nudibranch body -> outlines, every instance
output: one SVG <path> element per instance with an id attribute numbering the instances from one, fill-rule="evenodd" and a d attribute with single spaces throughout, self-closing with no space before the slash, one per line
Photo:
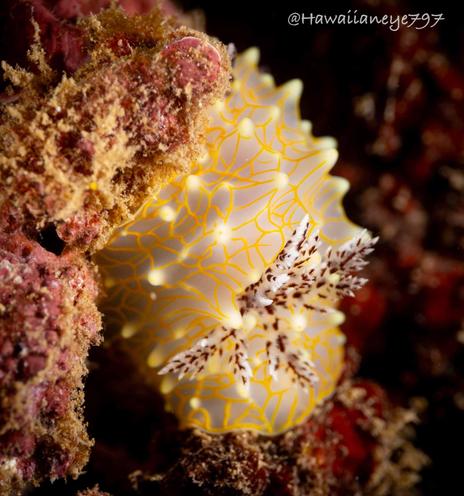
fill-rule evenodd
<path id="1" fill-rule="evenodd" d="M 108 290 L 105 309 L 109 327 L 119 330 L 125 336 L 152 343 L 146 353 L 152 379 L 165 396 L 167 407 L 176 414 L 183 426 L 194 426 L 213 432 L 247 429 L 270 435 L 281 433 L 306 419 L 313 409 L 333 392 L 342 369 L 344 337 L 338 328 L 344 316 L 335 309 L 340 296 L 350 295 L 366 281 L 354 274 L 365 265 L 364 257 L 371 251 L 376 240 L 346 219 L 341 201 L 349 185 L 345 180 L 328 175 L 338 156 L 333 139 L 312 137 L 309 124 L 299 118 L 299 101 L 302 85 L 298 79 L 276 88 L 270 75 L 258 72 L 258 49 L 251 49 L 236 58 L 231 96 L 210 110 L 211 122 L 206 134 L 207 152 L 200 162 L 193 165 L 190 175 L 177 179 L 144 205 L 131 222 L 122 227 L 98 259 Z"/>

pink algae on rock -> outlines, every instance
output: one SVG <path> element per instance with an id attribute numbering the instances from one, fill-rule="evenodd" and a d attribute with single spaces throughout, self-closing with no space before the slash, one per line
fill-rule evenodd
<path id="1" fill-rule="evenodd" d="M 111 232 L 144 202 L 145 198 L 172 176 L 186 170 L 192 159 L 202 153 L 202 133 L 208 105 L 224 95 L 228 85 L 230 64 L 224 46 L 200 32 L 181 26 L 157 9 L 144 16 L 127 17 L 122 10 L 113 8 L 101 11 L 98 16 L 76 18 L 91 11 L 66 11 L 64 2 L 52 9 L 46 0 L 11 0 L 0 7 L 0 16 L 7 6 L 5 33 L 13 33 L 23 26 L 25 43 L 1 49 L 7 60 L 2 66 L 5 77 L 4 92 L 0 97 L 0 176 L 3 186 L 0 192 L 0 494 L 18 494 L 44 480 L 78 476 L 86 464 L 92 444 L 83 419 L 83 379 L 87 373 L 86 361 L 90 346 L 100 343 L 101 316 L 96 307 L 99 290 L 98 274 L 88 255 L 103 245 Z M 134 9 L 134 13 L 148 10 L 148 2 L 143 9 Z M 73 2 L 78 7 L 86 2 Z"/>
<path id="2" fill-rule="evenodd" d="M 7 491 L 18 491 L 27 483 L 32 483 L 46 477 L 53 479 L 69 475 L 76 476 L 87 459 L 91 442 L 86 432 L 82 417 L 83 397 L 82 393 L 83 385 L 82 379 L 86 372 L 85 360 L 90 346 L 98 343 L 101 319 L 95 303 L 98 290 L 93 267 L 75 251 L 59 257 L 48 252 L 36 242 L 29 240 L 20 232 L 0 234 L 0 479 L 0 494 L 14 494 Z"/>
<path id="3" fill-rule="evenodd" d="M 37 38 L 29 57 L 35 68 L 35 74 L 3 64 L 4 71 L 11 84 L 7 89 L 0 127 L 0 176 L 6 187 L 0 195 L 0 203 L 12 204 L 23 218 L 23 225 L 29 235 L 35 237 L 48 223 L 54 227 L 59 238 L 68 245 L 93 250 L 102 246 L 114 227 L 135 211 L 144 199 L 166 180 L 178 173 L 187 171 L 192 159 L 201 155 L 201 136 L 208 106 L 225 93 L 229 77 L 229 61 L 224 47 L 205 35 L 167 20 L 158 10 L 144 16 L 126 17 L 119 9 L 103 10 L 99 15 L 83 19 L 79 24 L 79 37 L 85 57 L 70 77 L 51 69 L 47 56 Z"/>

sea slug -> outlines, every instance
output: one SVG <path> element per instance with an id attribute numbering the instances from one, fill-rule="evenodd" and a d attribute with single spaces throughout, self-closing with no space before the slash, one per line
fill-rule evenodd
<path id="1" fill-rule="evenodd" d="M 189 175 L 175 180 L 141 208 L 132 221 L 123 226 L 97 258 L 109 294 L 104 309 L 109 327 L 132 339 L 134 346 L 146 352 L 148 376 L 165 396 L 167 408 L 176 414 L 182 426 L 195 426 L 214 433 L 246 429 L 274 436 L 304 421 L 314 408 L 333 392 L 343 367 L 344 336 L 338 328 L 344 315 L 335 308 L 340 297 L 351 294 L 366 282 L 355 274 L 366 264 L 364 257 L 371 252 L 376 239 L 346 219 L 341 201 L 349 182 L 328 174 L 337 158 L 334 139 L 312 137 L 309 122 L 300 120 L 299 105 L 302 83 L 296 79 L 276 88 L 271 76 L 258 71 L 259 51 L 254 47 L 236 58 L 231 94 L 210 112 L 210 123 L 206 135 L 207 150 L 201 160 L 194 162 Z"/>

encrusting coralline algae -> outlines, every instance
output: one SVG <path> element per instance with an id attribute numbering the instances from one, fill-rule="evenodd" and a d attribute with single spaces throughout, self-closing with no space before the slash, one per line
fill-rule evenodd
<path id="1" fill-rule="evenodd" d="M 82 379 L 88 370 L 85 363 L 90 345 L 100 342 L 101 317 L 96 307 L 98 280 L 96 271 L 87 254 L 102 246 L 113 229 L 139 207 L 141 202 L 170 177 L 187 169 L 191 159 L 199 154 L 205 109 L 225 92 L 229 77 L 229 61 L 224 48 L 216 41 L 166 19 L 156 10 L 147 16 L 127 18 L 119 9 L 109 9 L 94 17 L 88 17 L 72 30 L 83 52 L 79 65 L 63 73 L 55 67 L 40 43 L 40 26 L 34 20 L 35 40 L 29 51 L 30 70 L 3 63 L 7 86 L 2 98 L 0 125 L 0 214 L 2 259 L 0 263 L 0 494 L 17 494 L 27 486 L 66 476 L 77 477 L 87 461 L 91 444 L 82 417 Z M 42 7 L 37 18 L 40 22 L 48 20 Z"/>

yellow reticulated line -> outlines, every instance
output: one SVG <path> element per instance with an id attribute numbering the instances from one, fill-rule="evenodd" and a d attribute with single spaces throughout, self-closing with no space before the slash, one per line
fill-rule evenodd
<path id="1" fill-rule="evenodd" d="M 139 360 L 147 361 L 146 377 L 165 397 L 168 410 L 176 414 L 182 426 L 194 426 L 215 433 L 247 429 L 270 435 L 278 434 L 305 420 L 317 405 L 333 392 L 343 366 L 343 338 L 337 326 L 343 321 L 339 311 L 328 317 L 309 310 L 292 317 L 289 309 L 288 335 L 314 362 L 318 383 L 308 390 L 293 382 L 283 373 L 274 381 L 263 363 L 265 352 L 265 331 L 255 314 L 242 319 L 237 312 L 236 297 L 252 282 L 256 281 L 274 260 L 304 216 L 308 214 L 312 228 L 320 229 L 320 237 L 327 246 L 337 247 L 360 230 L 346 218 L 341 202 L 348 186 L 346 182 L 328 175 L 337 157 L 334 141 L 329 138 L 313 138 L 309 121 L 301 120 L 298 106 L 303 84 L 297 79 L 276 88 L 272 76 L 258 71 L 259 51 L 253 47 L 237 57 L 234 69 L 235 82 L 227 99 L 211 107 L 206 147 L 208 151 L 198 163 L 193 163 L 190 175 L 177 179 L 144 205 L 133 219 L 119 230 L 97 258 L 108 296 L 103 307 L 110 327 L 128 340 L 142 342 Z M 226 325 L 245 328 L 253 375 L 247 392 L 238 387 L 228 364 L 216 358 L 195 380 L 156 373 L 171 356 L 191 347 L 212 329 Z"/>

